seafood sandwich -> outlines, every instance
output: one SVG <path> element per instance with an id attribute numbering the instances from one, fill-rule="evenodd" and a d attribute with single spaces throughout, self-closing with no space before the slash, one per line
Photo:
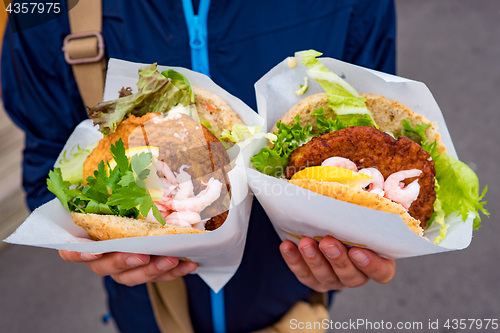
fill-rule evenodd
<path id="1" fill-rule="evenodd" d="M 174 71 L 158 72 L 154 64 L 139 70 L 138 93 L 132 94 L 130 89 L 122 89 L 117 100 L 101 103 L 88 110 L 90 116 L 106 135 L 92 148 L 81 150 L 77 154 L 86 152 L 84 160 L 74 154 L 70 160 L 64 160 L 49 174 L 48 189 L 54 192 L 68 210 L 75 223 L 84 228 L 93 240 L 103 240 L 128 237 L 188 233 L 201 233 L 216 229 L 224 223 L 228 215 L 230 187 L 227 177 L 230 161 L 225 149 L 232 144 L 223 134 L 232 130 L 235 125 L 245 126 L 238 115 L 219 96 L 202 88 L 190 85 L 185 77 Z M 73 168 L 79 168 L 81 176 L 74 181 L 66 170 L 73 162 Z M 148 89 L 155 86 L 153 93 Z"/>
<path id="2" fill-rule="evenodd" d="M 308 68 L 307 74 L 319 83 L 327 92 L 311 95 L 301 100 L 278 121 L 272 130 L 277 139 L 252 158 L 252 163 L 259 171 L 272 176 L 284 178 L 291 183 L 329 197 L 374 209 L 399 214 L 411 230 L 419 235 L 434 221 L 442 227 L 437 242 L 443 239 L 446 233 L 444 218 L 456 211 L 465 220 L 471 212 L 476 215 L 475 227 L 479 226 L 480 219 L 478 211 L 488 214 L 481 199 L 477 177 L 466 165 L 446 154 L 446 147 L 442 144 L 436 124 L 399 103 L 379 95 L 358 93 L 345 81 L 330 71 L 315 58 L 321 54 L 311 50 L 297 53 Z"/>

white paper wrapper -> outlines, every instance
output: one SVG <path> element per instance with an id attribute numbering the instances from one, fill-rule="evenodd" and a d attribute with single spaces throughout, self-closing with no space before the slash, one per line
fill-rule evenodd
<path id="1" fill-rule="evenodd" d="M 198 263 L 199 267 L 196 272 L 215 292 L 219 291 L 235 273 L 242 259 L 253 197 L 248 188 L 244 167 L 249 165 L 249 158 L 259 151 L 266 140 L 256 140 L 247 145 L 240 153 L 233 147 L 229 153 L 235 167 L 228 173 L 232 194 L 229 214 L 224 224 L 216 230 L 205 234 L 170 235 L 129 238 L 95 242 L 90 240 L 86 232 L 74 224 L 69 214 L 56 198 L 35 210 L 26 220 L 5 242 L 49 248 L 92 253 L 112 252 L 116 251 L 123 252 L 175 256 L 183 260 L 188 260 Z M 260 126 L 264 130 L 264 120 L 245 104 L 225 91 L 204 75 L 182 68 L 158 66 L 158 70 L 174 69 L 187 77 L 192 84 L 200 86 L 221 96 L 242 119 L 248 126 Z M 138 69 L 147 65 L 111 59 L 108 65 L 108 73 L 106 81 L 104 100 L 117 99 L 119 90 L 123 87 L 131 87 L 137 91 Z M 86 120 L 79 125 L 69 139 L 63 150 L 68 150 L 78 144 L 83 148 L 100 139 L 101 135 L 97 127 L 93 127 L 91 120 Z"/>
<path id="2" fill-rule="evenodd" d="M 472 215 L 464 222 L 455 216 L 447 217 L 450 224 L 446 238 L 438 245 L 431 243 L 439 234 L 438 228 L 431 228 L 425 232 L 425 238 L 419 237 L 409 229 L 399 215 L 374 210 L 326 197 L 247 168 L 248 179 L 250 187 L 270 218 L 282 240 L 288 239 L 297 243 L 304 236 L 314 237 L 319 240 L 328 235 L 335 237 L 349 246 L 358 246 L 368 248 L 387 258 L 402 258 L 455 250 L 466 248 L 471 242 L 473 219 Z M 358 92 L 378 94 L 405 104 L 409 108 L 438 124 L 442 140 L 451 156 L 457 157 L 454 147 L 441 112 L 429 89 L 423 83 L 371 70 L 329 58 L 320 58 L 323 64 L 351 84 Z M 317 82 L 309 78 L 309 88 L 306 94 L 298 96 L 294 93 L 305 80 L 307 68 L 300 63 L 295 69 L 289 69 L 286 59 L 265 75 L 255 84 L 259 114 L 266 118 L 266 125 L 268 132 L 284 114 L 301 99 L 313 94 L 324 91 Z"/>

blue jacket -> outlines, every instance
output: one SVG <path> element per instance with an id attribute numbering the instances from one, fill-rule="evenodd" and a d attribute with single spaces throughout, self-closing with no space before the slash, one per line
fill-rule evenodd
<path id="1" fill-rule="evenodd" d="M 256 0 L 252 1 L 224 0 L 212 0 L 208 16 L 208 49 L 211 78 L 219 85 L 255 109 L 256 105 L 253 84 L 281 60 L 299 50 L 316 49 L 326 56 L 394 74 L 395 70 L 395 12 L 393 0 L 330 0 L 318 1 Z M 64 37 L 70 33 L 67 14 L 44 24 L 16 33 L 8 26 L 4 41 L 1 70 L 4 105 L 14 122 L 26 132 L 26 139 L 23 163 L 23 183 L 29 207 L 33 209 L 54 197 L 46 188 L 46 177 L 65 142 L 76 125 L 87 117 L 71 68 L 65 61 L 61 49 Z M 256 200 L 253 207 L 244 258 L 238 271 L 225 288 L 227 332 L 247 332 L 267 326 L 279 319 L 297 300 L 308 300 L 311 291 L 299 282 L 286 266 L 278 250 L 280 242 L 262 208 Z M 189 37 L 181 1 L 134 1 L 104 0 L 103 5 L 103 35 L 106 46 L 106 56 L 144 63 L 154 63 L 191 68 Z M 158 332 L 144 286 L 128 288 L 106 279 L 110 308 L 122 332 Z M 212 332 L 209 289 L 195 274 L 186 278 L 191 315 L 196 332 Z M 17 25 L 19 17 L 11 15 L 11 24 Z M 194 0 L 195 12 L 199 3 Z"/>

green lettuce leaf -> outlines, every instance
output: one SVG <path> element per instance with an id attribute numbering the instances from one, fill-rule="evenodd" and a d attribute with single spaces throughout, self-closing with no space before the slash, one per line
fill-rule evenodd
<path id="1" fill-rule="evenodd" d="M 183 91 L 190 91 L 191 95 L 190 96 L 190 104 L 194 104 L 195 102 L 195 98 L 194 93 L 192 89 L 191 83 L 189 81 L 185 76 L 174 70 L 170 69 L 171 70 L 163 71 L 162 73 L 166 78 L 171 80 L 172 84 L 173 84 L 178 88 Z"/>
<path id="2" fill-rule="evenodd" d="M 248 126 L 241 124 L 234 124 L 230 132 L 225 128 L 221 133 L 221 139 L 228 139 L 233 142 L 237 143 L 251 137 L 260 131 L 260 126 Z"/>
<path id="3" fill-rule="evenodd" d="M 366 126 L 373 127 L 374 125 L 372 120 L 369 115 L 363 114 L 364 115 L 359 114 L 345 115 L 338 116 L 334 119 L 329 118 L 325 119 L 324 115 L 325 115 L 324 107 L 316 110 L 312 113 L 316 118 L 316 123 L 320 134 L 333 132 L 347 127 L 356 126 Z"/>
<path id="4" fill-rule="evenodd" d="M 481 224 L 481 219 L 479 211 L 489 217 L 489 213 L 483 206 L 487 203 L 481 201 L 488 190 L 486 186 L 479 196 L 479 183 L 478 178 L 472 169 L 462 162 L 445 153 L 441 153 L 439 156 L 433 157 L 436 169 L 436 178 L 440 185 L 436 192 L 441 204 L 446 217 L 454 212 L 458 212 L 464 222 L 470 213 L 473 213 L 475 217 L 474 222 L 474 228 L 477 229 Z"/>
<path id="5" fill-rule="evenodd" d="M 70 151 L 64 151 L 62 159 L 59 163 L 59 166 L 63 180 L 71 183 L 72 184 L 79 184 L 83 182 L 83 164 L 94 148 L 97 146 L 98 142 L 90 145 L 83 149 L 76 145 L 77 152 L 73 153 L 73 149 L 76 147 L 72 147 Z M 68 152 L 69 157 L 65 156 Z"/>
<path id="6" fill-rule="evenodd" d="M 67 181 L 64 181 L 61 172 L 61 168 L 56 168 L 49 172 L 49 177 L 47 181 L 48 190 L 55 194 L 65 208 L 69 210 L 68 202 L 70 201 L 71 197 L 66 193 L 65 189 L 68 189 L 71 183 Z"/>
<path id="7" fill-rule="evenodd" d="M 377 128 L 379 128 L 374 121 L 370 111 L 367 109 L 365 104 L 366 98 L 362 97 L 352 86 L 336 74 L 332 72 L 318 60 L 316 58 L 323 54 L 312 49 L 295 53 L 296 57 L 302 58 L 302 63 L 308 68 L 307 73 L 311 78 L 317 81 L 326 92 L 328 99 L 327 105 L 338 115 L 366 114 L 370 117 Z"/>
<path id="8" fill-rule="evenodd" d="M 182 75 L 172 70 L 165 72 L 168 77 L 156 71 L 157 63 L 139 69 L 139 80 L 137 84 L 138 92 L 118 99 L 98 104 L 89 109 L 89 115 L 94 120 L 94 124 L 99 125 L 102 132 L 108 134 L 114 132 L 119 123 L 130 115 L 134 115 L 139 117 L 150 112 L 166 113 L 173 107 L 179 104 L 186 106 L 192 103 L 194 96 L 188 80 Z"/>
<path id="9" fill-rule="evenodd" d="M 432 125 L 428 124 L 425 124 L 417 125 L 414 127 L 412 126 L 410 121 L 405 119 L 402 122 L 402 128 L 400 132 L 398 133 L 393 133 L 396 139 L 400 136 L 404 136 L 419 144 L 421 144 L 427 142 L 427 139 L 425 134 L 425 130 Z"/>
<path id="10" fill-rule="evenodd" d="M 304 128 L 300 123 L 298 114 L 295 118 L 295 122 L 291 127 L 279 121 L 277 122 L 278 131 L 274 142 L 274 147 L 271 149 L 267 147 L 262 148 L 260 152 L 252 157 L 251 161 L 257 170 L 268 175 L 276 177 L 281 177 L 287 165 L 288 165 L 291 153 L 298 147 L 308 142 L 315 134 L 312 133 L 312 126 L 307 124 Z"/>
<path id="11" fill-rule="evenodd" d="M 434 221 L 440 225 L 440 235 L 435 239 L 434 243 L 438 243 L 445 238 L 448 226 L 443 219 L 456 211 L 464 222 L 471 212 L 475 216 L 473 227 L 475 230 L 481 226 L 481 219 L 480 212 L 489 217 L 489 213 L 483 206 L 488 202 L 482 201 L 487 191 L 487 185 L 479 196 L 479 181 L 477 176 L 473 170 L 464 163 L 445 153 L 438 153 L 438 148 L 436 139 L 433 143 L 428 143 L 425 133 L 425 129 L 431 125 L 424 124 L 413 127 L 409 121 L 403 119 L 403 129 L 400 134 L 415 140 L 421 139 L 417 143 L 421 144 L 422 148 L 429 153 L 435 164 L 436 174 L 436 200 L 434 204 Z"/>

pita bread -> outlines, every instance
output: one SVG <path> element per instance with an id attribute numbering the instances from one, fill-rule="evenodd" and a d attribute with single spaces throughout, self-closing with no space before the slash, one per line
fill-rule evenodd
<path id="1" fill-rule="evenodd" d="M 334 182 L 321 182 L 310 179 L 293 179 L 288 182 L 317 193 L 362 206 L 392 213 L 399 214 L 412 231 L 421 236 L 423 235 L 423 230 L 420 226 L 420 221 L 410 216 L 402 206 L 376 194 Z M 366 105 L 372 114 L 375 121 L 379 126 L 381 131 L 392 133 L 401 132 L 402 120 L 407 119 L 414 125 L 430 124 L 425 133 L 429 142 L 437 141 L 439 152 L 445 152 L 446 148 L 441 141 L 438 131 L 437 123 L 433 123 L 423 116 L 409 109 L 405 105 L 376 94 L 362 94 L 366 99 Z M 311 125 L 314 133 L 318 133 L 316 119 L 311 113 L 318 109 L 324 108 L 326 119 L 330 118 L 335 119 L 336 113 L 327 105 L 328 101 L 326 93 L 318 93 L 302 99 L 283 116 L 280 121 L 290 126 L 296 122 L 294 118 L 298 115 L 302 125 Z M 276 124 L 270 132 L 278 132 Z"/>
<path id="2" fill-rule="evenodd" d="M 159 235 L 189 234 L 205 233 L 209 231 L 170 225 L 163 226 L 158 223 L 146 221 L 111 215 L 86 214 L 80 213 L 70 213 L 75 223 L 86 230 L 92 240 L 108 240 L 120 238 L 137 237 Z"/>

